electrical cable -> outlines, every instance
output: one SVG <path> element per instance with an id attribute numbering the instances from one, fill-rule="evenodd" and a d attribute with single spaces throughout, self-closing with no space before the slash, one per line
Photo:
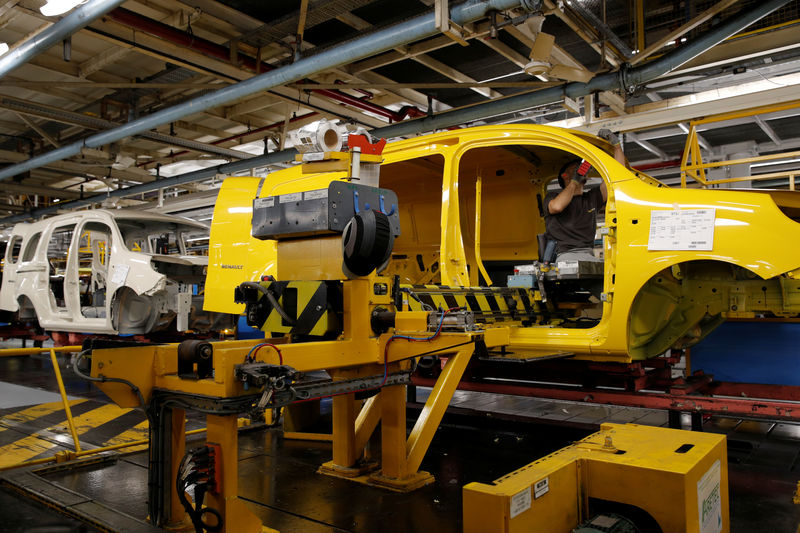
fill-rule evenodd
<path id="1" fill-rule="evenodd" d="M 392 342 L 396 339 L 405 339 L 411 342 L 429 342 L 435 340 L 440 335 L 446 315 L 450 312 L 459 309 L 458 307 L 446 309 L 443 313 L 438 326 L 434 334 L 428 337 L 420 338 L 401 335 L 392 335 L 387 341 L 384 350 L 384 376 L 383 381 L 380 386 L 381 387 L 385 384 L 388 377 L 387 368 L 388 370 L 388 348 L 391 342 Z"/>
<path id="2" fill-rule="evenodd" d="M 296 320 L 289 316 L 287 312 L 283 309 L 273 294 L 267 288 L 256 282 L 248 281 L 240 283 L 239 287 L 248 287 L 260 291 L 268 299 L 270 303 L 286 323 L 292 326 L 296 325 Z"/>
<path id="3" fill-rule="evenodd" d="M 194 525 L 196 533 L 221 531 L 223 524 L 223 519 L 218 510 L 207 506 L 203 507 L 205 495 L 210 486 L 214 487 L 214 449 L 205 446 L 194 450 L 191 450 L 185 454 L 180 464 L 176 481 L 176 488 L 179 499 Z M 186 491 L 194 484 L 194 506 L 186 495 Z M 203 517 L 207 514 L 214 516 L 217 524 L 209 524 Z"/>
<path id="4" fill-rule="evenodd" d="M 97 382 L 115 382 L 122 383 L 131 388 L 138 398 L 142 408 L 146 408 L 146 404 L 140 389 L 136 385 L 129 381 L 121 378 L 112 378 L 99 374 L 96 378 L 85 374 L 79 370 L 79 363 L 81 359 L 85 358 L 86 354 L 92 350 L 83 350 L 77 354 L 73 363 L 72 362 L 73 371 L 81 378 L 88 381 Z"/>
<path id="5" fill-rule="evenodd" d="M 251 363 L 255 362 L 255 358 L 257 353 L 259 349 L 265 346 L 271 347 L 276 350 L 279 358 L 279 364 L 283 366 L 283 360 L 282 353 L 279 348 L 275 345 L 271 343 L 259 343 L 251 348 L 251 350 L 246 354 L 245 359 L 245 363 Z"/>
<path id="6" fill-rule="evenodd" d="M 429 342 L 437 338 L 441 333 L 445 317 L 450 312 L 461 308 L 457 307 L 446 309 L 443 313 L 438 326 L 434 334 L 428 337 L 420 337 L 422 338 L 400 335 L 394 335 L 387 340 L 384 351 L 384 370 L 382 382 L 378 386 L 361 389 L 357 392 L 361 392 L 380 389 L 385 385 L 388 379 L 388 345 L 395 339 L 402 338 L 412 342 Z M 317 397 L 298 400 L 292 403 L 301 403 L 314 400 L 333 397 L 346 394 L 350 394 L 352 392 L 346 391 Z M 428 353 L 433 353 L 446 350 L 452 347 L 447 347 L 440 350 L 435 350 Z"/>

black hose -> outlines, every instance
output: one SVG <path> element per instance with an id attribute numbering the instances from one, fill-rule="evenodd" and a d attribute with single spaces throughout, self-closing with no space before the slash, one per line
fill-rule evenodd
<path id="1" fill-rule="evenodd" d="M 287 324 L 293 326 L 296 324 L 296 320 L 290 317 L 281 306 L 273 294 L 267 288 L 256 282 L 246 281 L 240 284 L 240 289 L 243 287 L 247 287 L 255 289 L 262 293 L 269 301 L 272 306 Z"/>
<path id="2" fill-rule="evenodd" d="M 79 361 L 85 357 L 87 353 L 92 350 L 85 350 L 78 353 L 72 365 L 74 372 L 81 378 L 88 381 L 97 382 L 115 382 L 122 383 L 130 387 L 137 396 L 142 408 L 146 408 L 146 404 L 140 389 L 136 385 L 129 381 L 124 379 L 108 377 L 101 374 L 97 377 L 92 377 L 83 373 L 79 369 Z"/>

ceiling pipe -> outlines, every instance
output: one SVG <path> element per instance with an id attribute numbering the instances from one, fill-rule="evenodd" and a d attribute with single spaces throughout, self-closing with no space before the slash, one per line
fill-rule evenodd
<path id="1" fill-rule="evenodd" d="M 227 62 L 231 61 L 231 51 L 228 47 L 193 35 L 171 26 L 143 16 L 124 8 L 116 8 L 105 17 L 121 24 L 152 35 L 172 43 Z M 314 89 L 312 81 L 306 80 L 309 88 L 305 90 L 319 94 L 333 100 L 385 118 L 393 122 L 399 122 L 408 117 L 422 116 L 422 112 L 418 115 L 409 113 L 404 114 L 350 95 L 339 90 L 325 89 Z M 262 73 L 276 70 L 273 66 L 263 61 L 259 63 L 257 59 L 237 51 L 236 56 L 236 63 L 254 73 Z"/>
<path id="2" fill-rule="evenodd" d="M 445 128 L 454 124 L 464 124 L 489 117 L 502 115 L 535 107 L 563 102 L 565 96 L 575 99 L 600 91 L 611 91 L 620 90 L 631 94 L 638 86 L 649 82 L 675 69 L 698 56 L 724 40 L 738 33 L 773 11 L 788 3 L 791 0 L 765 0 L 746 12 L 741 12 L 728 19 L 712 30 L 663 56 L 644 65 L 633 68 L 623 66 L 620 70 L 596 76 L 587 83 L 574 82 L 532 92 L 517 95 L 443 113 L 430 117 L 408 121 L 380 128 L 374 132 L 384 137 L 395 137 L 409 135 L 424 131 Z M 599 121 L 591 130 L 596 131 L 603 127 Z"/>
<path id="3" fill-rule="evenodd" d="M 253 135 L 281 127 L 282 126 L 287 123 L 284 119 L 283 120 L 264 126 L 233 135 L 228 137 L 216 140 L 211 143 L 213 146 L 240 139 L 244 137 Z M 289 119 L 288 123 L 292 123 L 314 117 L 318 115 L 318 113 L 313 111 L 299 116 L 295 115 Z M 168 156 L 162 159 L 168 159 L 187 154 L 190 151 L 186 150 L 172 154 Z M 145 166 L 153 163 L 156 161 L 148 161 L 139 164 L 136 166 Z"/>
<path id="4" fill-rule="evenodd" d="M 749 11 L 737 14 L 703 36 L 644 66 L 601 75 L 587 83 L 576 82 L 446 112 L 430 117 L 408 121 L 372 130 L 371 134 L 377 137 L 391 138 L 444 128 L 485 118 L 562 101 L 565 95 L 573 98 L 587 95 L 599 90 L 630 89 L 664 74 L 690 60 L 722 41 L 739 32 L 786 3 L 790 0 L 766 0 Z M 99 194 L 92 197 L 37 210 L 26 215 L 15 215 L 0 220 L 1 225 L 55 212 L 60 209 L 75 208 L 101 202 L 108 197 L 121 197 L 208 179 L 218 174 L 232 174 L 252 168 L 291 161 L 297 152 L 294 148 L 251 158 L 172 177 L 149 183 Z"/>
<path id="5" fill-rule="evenodd" d="M 77 155 L 86 147 L 95 148 L 138 134 L 211 108 L 224 105 L 254 93 L 301 80 L 314 73 L 348 64 L 399 46 L 438 34 L 434 12 L 430 12 L 343 43 L 335 47 L 301 59 L 291 64 L 148 115 L 107 131 L 101 132 L 22 162 L 0 169 L 0 180 L 8 179 L 21 173 Z M 492 11 L 502 11 L 524 5 L 528 0 L 485 0 L 467 2 L 452 7 L 450 11 L 451 20 L 460 25 L 482 18 Z"/>
<path id="6" fill-rule="evenodd" d="M 124 0 L 89 0 L 86 4 L 80 5 L 59 21 L 0 57 L 0 79 L 17 68 L 23 65 L 37 55 L 60 43 L 67 37 L 83 28 L 96 19 L 122 4 Z"/>
<path id="7" fill-rule="evenodd" d="M 652 170 L 658 170 L 667 168 L 680 167 L 682 162 L 681 159 L 671 159 L 673 160 L 661 161 L 652 163 L 648 163 L 637 165 L 630 167 L 637 171 L 646 172 Z"/>

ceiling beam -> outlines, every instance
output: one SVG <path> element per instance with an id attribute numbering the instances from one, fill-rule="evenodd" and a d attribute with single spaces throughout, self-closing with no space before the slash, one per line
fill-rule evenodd
<path id="1" fill-rule="evenodd" d="M 45 140 L 53 146 L 53 147 L 58 148 L 60 147 L 60 143 L 35 123 L 34 121 L 30 120 L 22 114 L 18 113 L 15 113 L 16 116 L 37 133 Z"/>
<path id="2" fill-rule="evenodd" d="M 713 17 L 715 15 L 737 2 L 737 0 L 722 0 L 713 6 L 694 18 L 668 34 L 635 55 L 629 61 L 631 65 L 636 65 L 659 50 L 668 43 L 677 39 Z"/>
<path id="3" fill-rule="evenodd" d="M 583 117 L 562 120 L 550 123 L 550 125 L 593 132 L 606 128 L 625 132 L 675 124 L 713 115 L 751 109 L 766 102 L 773 104 L 779 104 L 797 101 L 800 84 L 800 72 L 732 87 L 715 89 L 694 94 L 628 107 L 626 116 L 602 118 L 588 125 L 584 124 Z"/>
<path id="4" fill-rule="evenodd" d="M 590 34 L 585 31 L 567 14 L 563 10 L 560 6 L 560 2 L 555 2 L 552 0 L 544 0 L 544 4 L 547 9 L 547 14 L 553 14 L 566 24 L 608 63 L 613 67 L 618 68 L 621 63 L 611 52 L 606 46 L 605 50 L 599 43 L 599 36 Z"/>
<path id="5" fill-rule="evenodd" d="M 663 161 L 668 160 L 668 155 L 662 150 L 651 143 L 647 141 L 640 139 L 637 134 L 632 132 L 629 132 L 624 135 L 626 141 L 632 141 L 648 151 L 659 157 Z"/>
<path id="6" fill-rule="evenodd" d="M 782 143 L 781 139 L 770 125 L 758 115 L 753 115 L 753 120 L 762 130 L 776 145 L 780 146 Z"/>

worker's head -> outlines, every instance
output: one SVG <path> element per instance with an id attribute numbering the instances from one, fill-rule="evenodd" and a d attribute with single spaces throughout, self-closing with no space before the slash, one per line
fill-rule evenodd
<path id="1" fill-rule="evenodd" d="M 573 159 L 564 164 L 559 171 L 558 176 L 558 183 L 562 189 L 566 188 L 569 184 L 576 170 L 581 163 L 581 159 Z"/>

